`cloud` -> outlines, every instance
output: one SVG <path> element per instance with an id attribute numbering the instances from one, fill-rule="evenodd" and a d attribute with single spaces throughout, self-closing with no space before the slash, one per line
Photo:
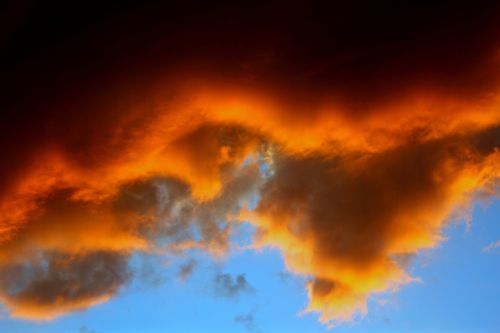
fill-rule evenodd
<path id="1" fill-rule="evenodd" d="M 255 289 L 249 284 L 244 274 L 240 274 L 233 277 L 232 275 L 225 273 L 217 273 L 214 278 L 213 285 L 213 289 L 214 295 L 224 298 L 236 298 L 245 293 L 250 294 L 255 293 Z"/>
<path id="2" fill-rule="evenodd" d="M 292 274 L 289 273 L 285 271 L 279 271 L 277 274 L 278 279 L 283 283 L 287 283 L 292 278 Z"/>
<path id="3" fill-rule="evenodd" d="M 230 237 L 236 219 L 248 221 L 258 229 L 253 247 L 274 246 L 282 251 L 289 271 L 310 277 L 308 311 L 319 312 L 323 323 L 348 321 L 367 310 L 367 298 L 378 292 L 394 290 L 414 280 L 406 270 L 409 261 L 418 251 L 436 246 L 442 240 L 441 229 L 480 192 L 481 197 L 497 194 L 500 139 L 499 9 L 497 4 L 397 3 L 304 2 L 284 5 L 277 1 L 264 4 L 194 4 L 188 1 L 171 6 L 143 3 L 108 8 L 87 3 L 76 10 L 67 5 L 44 4 L 25 17 L 22 30 L 9 32 L 1 55 L 2 89 L 0 132 L 0 212 L 0 296 L 12 315 L 25 318 L 48 318 L 88 307 L 114 296 L 128 282 L 130 255 L 137 253 L 184 255 L 186 250 L 198 249 L 220 258 L 231 250 Z M 244 276 L 218 275 L 216 282 L 225 298 L 251 288 Z"/>
<path id="4" fill-rule="evenodd" d="M 434 247 L 442 239 L 440 232 L 455 207 L 466 202 L 473 191 L 484 186 L 497 175 L 492 166 L 499 162 L 495 144 L 489 142 L 490 133 L 496 138 L 497 128 L 467 137 L 451 137 L 423 142 L 408 142 L 396 148 L 363 155 L 328 157 L 288 157 L 280 154 L 273 160 L 274 174 L 263 187 L 257 208 L 241 218 L 253 221 L 257 228 L 257 246 L 276 246 L 283 251 L 288 268 L 294 272 L 314 276 L 308 287 L 311 302 L 307 310 L 321 312 L 321 319 L 325 322 L 333 320 L 350 320 L 354 315 L 366 313 L 366 300 L 371 293 L 394 290 L 414 279 L 407 273 L 401 257 L 410 256 L 421 249 Z"/>
<path id="5" fill-rule="evenodd" d="M 98 333 L 97 331 L 90 329 L 86 326 L 82 326 L 81 328 L 80 326 L 79 333 Z"/>
<path id="6" fill-rule="evenodd" d="M 491 243 L 485 247 L 483 249 L 484 252 L 489 252 L 494 250 L 500 247 L 500 241 L 496 241 Z"/>
<path id="7" fill-rule="evenodd" d="M 196 261 L 192 259 L 188 261 L 180 266 L 178 271 L 177 273 L 177 277 L 183 281 L 185 281 L 192 275 L 196 265 Z"/>
<path id="8" fill-rule="evenodd" d="M 22 229 L 18 230 L 0 245 L 0 268 L 3 273 L 0 281 L 1 299 L 9 309 L 12 316 L 35 319 L 53 318 L 67 312 L 83 309 L 106 300 L 116 294 L 127 282 L 131 276 L 129 261 L 132 252 L 179 255 L 189 249 L 201 249 L 218 256 L 227 251 L 230 228 L 224 215 L 236 212 L 246 202 L 245 198 L 255 185 L 253 179 L 257 174 L 256 167 L 250 165 L 240 170 L 237 174 L 229 173 L 223 191 L 219 197 L 206 203 L 198 203 L 191 195 L 186 184 L 171 179 L 155 178 L 124 185 L 118 194 L 109 199 L 91 203 L 73 199 L 74 190 L 65 190 L 54 192 L 42 203 L 43 209 L 26 221 Z M 156 263 L 142 258 L 139 271 L 134 271 L 135 277 L 148 284 L 157 285 L 164 281 L 157 273 Z M 63 283 L 71 284 L 72 288 L 77 288 L 78 283 L 85 283 L 82 290 L 68 290 Z M 182 276 L 187 276 L 189 270 L 194 268 L 194 262 L 182 268 Z M 21 281 L 26 281 L 26 285 L 17 285 Z M 93 279 L 94 273 L 102 280 Z M 108 262 L 105 268 L 103 261 Z"/>
<path id="9" fill-rule="evenodd" d="M 164 256 L 152 255 L 148 253 L 142 253 L 134 259 L 139 263 L 135 265 L 129 263 L 129 269 L 133 271 L 134 275 L 134 279 L 138 284 L 139 289 L 148 288 L 157 288 L 161 286 L 167 282 L 167 277 L 163 274 L 165 269 L 169 265 Z"/>
<path id="10" fill-rule="evenodd" d="M 130 277 L 130 273 L 127 268 L 126 257 L 116 253 L 102 252 L 97 252 L 89 254 L 74 256 L 56 253 L 21 264 L 2 267 L 0 281 L 1 291 L 0 298 L 8 307 L 12 316 L 21 318 L 26 317 L 40 319 L 50 319 L 60 315 L 64 312 L 84 309 L 91 305 L 100 303 L 117 294 L 120 288 Z"/>
<path id="11" fill-rule="evenodd" d="M 251 313 L 237 315 L 234 319 L 235 322 L 242 325 L 244 327 L 250 332 L 261 332 L 261 331 L 256 324 L 256 322 L 254 314 L 255 310 L 250 312 Z"/>

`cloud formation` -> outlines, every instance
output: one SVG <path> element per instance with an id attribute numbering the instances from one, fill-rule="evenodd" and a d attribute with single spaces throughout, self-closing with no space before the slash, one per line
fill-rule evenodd
<path id="1" fill-rule="evenodd" d="M 499 7 L 485 2 L 469 6 L 438 1 L 431 4 L 388 1 L 376 2 L 286 2 L 198 4 L 188 1 L 171 6 L 142 3 L 114 6 L 83 4 L 76 9 L 68 4 L 33 4 L 0 36 L 4 46 L 0 54 L 2 77 L 0 136 L 2 160 L 0 174 L 0 298 L 14 317 L 47 318 L 88 307 L 114 296 L 133 274 L 126 263 L 133 252 L 181 254 L 193 248 L 221 257 L 230 250 L 230 237 L 233 224 L 245 219 L 257 228 L 254 247 L 273 246 L 282 251 L 289 271 L 310 277 L 308 311 L 319 312 L 322 322 L 343 322 L 366 312 L 367 297 L 378 292 L 393 290 L 413 280 L 403 264 L 420 250 L 436 246 L 442 238 L 440 232 L 457 211 L 468 206 L 476 193 L 487 196 L 497 194 L 500 157 Z M 250 288 L 243 275 L 236 278 L 222 274 L 215 278 L 221 294 L 228 296 Z"/>
<path id="2" fill-rule="evenodd" d="M 490 252 L 500 247 L 500 241 L 496 241 L 491 243 L 485 247 L 484 247 L 483 251 L 486 252 Z"/>
<path id="3" fill-rule="evenodd" d="M 497 177 L 498 153 L 489 138 L 497 138 L 497 129 L 473 135 L 473 143 L 469 137 L 453 137 L 425 142 L 412 142 L 378 153 L 339 157 L 280 157 L 273 160 L 274 174 L 262 188 L 260 201 L 255 211 L 249 213 L 249 218 L 255 221 L 258 228 L 257 244 L 262 246 L 273 245 L 283 250 L 288 267 L 297 273 L 312 274 L 314 278 L 309 285 L 310 304 L 309 310 L 322 312 L 321 318 L 326 322 L 334 318 L 348 320 L 358 312 L 365 313 L 367 296 L 373 292 L 394 289 L 413 280 L 406 272 L 401 258 L 416 253 L 419 249 L 432 248 L 441 240 L 440 231 L 455 208 L 465 204 L 474 190 L 488 186 L 491 179 Z"/>
<path id="4" fill-rule="evenodd" d="M 240 274 L 233 277 L 232 275 L 225 273 L 217 273 L 214 278 L 214 282 L 213 289 L 215 295 L 219 297 L 228 298 L 235 298 L 239 297 L 242 293 L 254 293 L 255 289 L 250 285 L 246 278 L 244 274 Z"/>
<path id="5" fill-rule="evenodd" d="M 112 252 L 98 252 L 89 254 L 73 256 L 57 253 L 38 258 L 32 261 L 16 265 L 2 266 L 0 282 L 2 292 L 0 298 L 10 310 L 10 314 L 15 317 L 45 319 L 54 318 L 68 311 L 80 310 L 105 300 L 116 294 L 117 290 L 126 282 L 130 275 L 127 269 L 126 257 Z"/>

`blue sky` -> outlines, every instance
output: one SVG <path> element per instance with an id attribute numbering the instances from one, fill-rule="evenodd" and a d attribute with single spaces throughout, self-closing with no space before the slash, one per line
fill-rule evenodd
<path id="1" fill-rule="evenodd" d="M 329 332 L 328 328 L 319 323 L 315 314 L 300 315 L 300 311 L 307 305 L 307 296 L 304 288 L 305 278 L 286 273 L 282 258 L 277 250 L 265 249 L 261 251 L 243 250 L 235 252 L 223 260 L 213 260 L 205 254 L 195 254 L 196 264 L 193 274 L 184 282 L 176 276 L 179 266 L 186 262 L 187 258 L 171 259 L 167 266 L 157 258 L 150 258 L 145 262 L 136 259 L 137 265 L 154 269 L 149 274 L 151 279 L 133 283 L 122 290 L 119 296 L 103 304 L 47 322 L 34 322 L 7 318 L 5 312 L 0 323 L 0 332 L 19 333 L 68 333 L 183 332 L 187 333 L 206 332 L 283 332 L 312 333 Z M 473 221 L 469 228 L 463 223 L 454 223 L 445 230 L 446 240 L 438 248 L 422 252 L 413 261 L 410 271 L 423 282 L 403 286 L 398 292 L 376 295 L 370 299 L 368 315 L 337 327 L 332 331 L 342 333 L 381 332 L 415 332 L 494 333 L 500 326 L 498 311 L 500 304 L 500 248 L 489 251 L 483 249 L 500 238 L 500 202 L 494 202 L 488 205 L 478 203 L 473 210 Z M 214 275 L 224 273 L 234 277 L 242 273 L 253 291 L 243 292 L 232 297 L 222 297 L 214 294 Z"/>

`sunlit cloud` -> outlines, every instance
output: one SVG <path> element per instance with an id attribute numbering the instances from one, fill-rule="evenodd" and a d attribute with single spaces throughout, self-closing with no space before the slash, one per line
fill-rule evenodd
<path id="1" fill-rule="evenodd" d="M 216 5 L 207 17 L 196 15 L 182 23 L 167 18 L 191 12 L 181 4 L 156 22 L 134 11 L 118 14 L 117 27 L 106 21 L 97 29 L 86 27 L 77 44 L 59 48 L 50 44 L 45 52 L 59 65 L 47 76 L 45 63 L 34 61 L 29 70 L 14 67 L 6 73 L 12 97 L 5 102 L 8 113 L 0 131 L 3 162 L 0 171 L 0 299 L 14 318 L 51 319 L 69 312 L 85 309 L 116 296 L 136 274 L 128 263 L 134 253 L 178 256 L 186 259 L 176 275 L 185 281 L 196 268 L 189 251 L 202 251 L 219 260 L 233 251 L 231 235 L 240 223 L 250 223 L 256 231 L 249 248 L 275 247 L 282 253 L 288 272 L 307 278 L 308 305 L 302 311 L 318 313 L 320 321 L 328 325 L 350 321 L 369 312 L 367 300 L 376 293 L 393 292 L 419 279 L 407 271 L 410 260 L 422 250 L 434 248 L 443 241 L 442 229 L 470 205 L 479 191 L 482 196 L 496 196 L 500 171 L 500 69 L 498 21 L 493 7 L 478 8 L 480 20 L 461 7 L 429 9 L 423 5 L 400 8 L 404 12 L 420 11 L 428 20 L 404 20 L 379 5 L 366 6 L 378 15 L 364 27 L 355 22 L 359 9 L 338 3 L 333 10 L 309 4 L 247 8 L 249 14 L 234 18 L 226 6 Z M 215 295 L 229 298 L 254 290 L 243 275 L 233 276 L 220 273 L 214 279 Z M 89 49 L 107 50 L 106 31 L 116 41 L 120 62 L 113 55 L 104 65 Z M 243 316 L 237 321 L 253 327 L 252 316 Z M 145 27 L 119 25 L 133 18 Z M 250 29 L 256 16 L 262 17 L 263 26 Z M 233 19 L 234 31 L 219 24 Z M 498 241 L 483 249 L 488 252 L 499 246 Z M 61 79 L 45 86 L 59 72 Z"/>

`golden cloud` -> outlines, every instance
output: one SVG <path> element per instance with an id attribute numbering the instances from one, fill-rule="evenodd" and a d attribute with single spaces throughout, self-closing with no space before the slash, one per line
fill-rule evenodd
<path id="1" fill-rule="evenodd" d="M 196 247 L 219 257 L 230 250 L 231 229 L 241 219 L 256 226 L 255 247 L 273 246 L 281 250 L 290 271 L 310 277 L 308 311 L 319 312 L 324 323 L 344 322 L 367 311 L 367 298 L 376 293 L 396 289 L 414 279 L 401 262 L 423 249 L 435 247 L 442 239 L 441 231 L 456 210 L 469 205 L 476 192 L 496 194 L 500 156 L 500 93 L 498 7 L 478 5 L 474 8 L 442 5 L 366 4 L 360 7 L 339 2 L 282 6 L 273 2 L 267 5 L 245 5 L 243 9 L 226 4 L 194 10 L 188 5 L 176 5 L 166 9 L 147 4 L 95 17 L 92 9 L 67 30 L 46 28 L 46 39 L 10 45 L 5 56 L 19 59 L 5 68 L 6 96 L 0 134 L 3 161 L 0 165 L 0 299 L 15 317 L 50 318 L 99 303 L 115 295 L 132 275 L 126 263 L 130 255 L 137 251 L 153 253 L 179 253 Z M 44 18 L 45 11 L 33 17 L 57 24 L 59 17 Z M 28 25 L 26 34 L 37 30 L 41 27 Z M 199 238 L 192 234 L 193 227 L 201 232 Z M 248 204 L 257 197 L 256 208 Z"/>

